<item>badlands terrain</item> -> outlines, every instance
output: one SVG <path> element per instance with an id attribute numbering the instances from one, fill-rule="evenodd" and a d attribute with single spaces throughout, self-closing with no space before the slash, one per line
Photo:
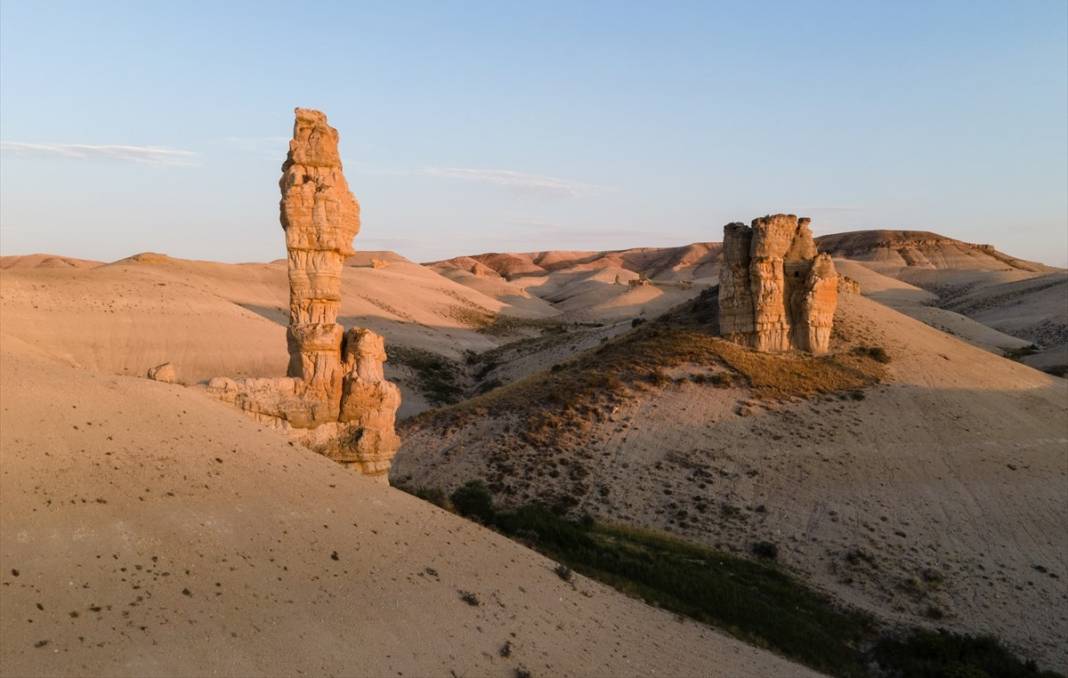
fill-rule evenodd
<path id="1" fill-rule="evenodd" d="M 389 252 L 360 252 L 345 264 L 339 323 L 370 328 L 387 339 L 387 374 L 404 393 L 391 483 L 406 490 L 451 492 L 467 481 L 482 479 L 502 506 L 544 502 L 574 515 L 665 532 L 745 557 L 755 541 L 775 544 L 780 564 L 821 590 L 884 621 L 994 635 L 1041 666 L 1068 671 L 1068 501 L 1068 382 L 1061 378 L 1068 363 L 1068 273 L 931 233 L 865 231 L 822 237 L 818 245 L 856 285 L 840 296 L 830 356 L 815 358 L 792 354 L 757 358 L 714 337 L 720 244 L 607 252 L 493 253 L 419 264 Z M 144 253 L 107 264 L 47 254 L 0 258 L 0 452 L 3 675 L 347 674 L 354 666 L 371 675 L 584 675 L 805 675 L 805 668 L 576 576 L 571 584 L 553 573 L 554 563 L 512 541 L 316 456 L 205 394 L 212 376 L 265 377 L 285 374 L 289 292 L 285 262 L 226 264 Z M 165 361 L 176 366 L 177 385 L 148 381 L 146 371 Z"/>

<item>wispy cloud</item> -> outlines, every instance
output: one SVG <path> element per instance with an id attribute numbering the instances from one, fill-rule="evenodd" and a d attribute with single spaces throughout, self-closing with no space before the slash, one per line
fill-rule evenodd
<path id="1" fill-rule="evenodd" d="M 190 166 L 196 164 L 197 153 L 191 151 L 155 146 L 74 144 L 62 143 L 35 143 L 8 141 L 0 141 L 0 152 L 51 157 L 63 157 L 82 160 L 105 159 L 135 162 L 144 164 L 178 166 Z"/>
<path id="2" fill-rule="evenodd" d="M 447 167 L 429 167 L 423 169 L 422 173 L 433 176 L 464 180 L 500 186 L 518 191 L 557 196 L 572 197 L 608 190 L 606 187 L 583 183 L 561 178 L 529 174 L 510 170 L 492 169 L 478 169 Z"/>

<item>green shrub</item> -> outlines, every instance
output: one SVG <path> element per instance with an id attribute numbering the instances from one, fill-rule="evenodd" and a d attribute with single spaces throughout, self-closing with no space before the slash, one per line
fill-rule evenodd
<path id="1" fill-rule="evenodd" d="M 444 492 L 438 488 L 418 488 L 413 493 L 416 497 L 433 504 L 441 508 L 448 508 L 448 501 Z"/>
<path id="2" fill-rule="evenodd" d="M 1034 344 L 1030 344 L 1025 346 L 1013 349 L 1004 350 L 1004 357 L 1018 361 L 1024 357 L 1035 354 L 1040 350 L 1038 346 Z"/>
<path id="3" fill-rule="evenodd" d="M 759 541 L 751 544 L 751 550 L 753 554 L 761 558 L 772 560 L 777 559 L 778 553 L 778 548 L 776 544 L 766 541 Z"/>
<path id="4" fill-rule="evenodd" d="M 474 517 L 487 524 L 493 520 L 495 513 L 491 494 L 482 480 L 474 480 L 466 483 L 451 494 L 450 499 L 457 512 L 466 517 Z"/>
<path id="5" fill-rule="evenodd" d="M 471 480 L 450 496 L 458 513 L 481 519 L 484 523 L 558 561 L 553 571 L 564 581 L 572 581 L 572 569 L 659 607 L 718 627 L 735 636 L 832 675 L 899 678 L 1065 678 L 1051 672 L 1039 672 L 1033 661 L 1020 661 L 994 639 L 911 628 L 903 638 L 889 633 L 864 612 L 842 607 L 773 564 L 740 558 L 653 531 L 600 524 L 587 515 L 572 521 L 554 509 L 531 503 L 512 510 L 495 510 L 491 494 L 481 480 Z M 859 548 L 845 553 L 847 563 L 876 565 L 873 558 Z M 779 551 L 772 542 L 756 542 L 751 549 L 766 559 Z M 461 590 L 461 599 L 474 607 L 481 604 L 474 594 Z M 941 574 L 929 569 L 923 572 L 925 582 L 941 581 Z"/>
<path id="6" fill-rule="evenodd" d="M 957 634 L 945 630 L 931 631 L 920 629 L 914 629 L 903 638 L 884 637 L 874 648 L 873 655 L 880 666 L 898 675 L 914 678 L 1055 678 L 1058 674 L 1049 671 L 1039 672 L 1033 662 L 1023 662 L 1012 654 L 994 638 L 987 636 L 976 637 Z"/>

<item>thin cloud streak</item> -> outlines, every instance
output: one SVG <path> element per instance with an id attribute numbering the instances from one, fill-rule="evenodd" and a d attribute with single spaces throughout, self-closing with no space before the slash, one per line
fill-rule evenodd
<path id="1" fill-rule="evenodd" d="M 136 162 L 144 164 L 174 166 L 196 166 L 197 153 L 185 150 L 154 146 L 72 144 L 60 143 L 37 143 L 6 141 L 0 141 L 0 152 L 48 157 L 62 157 L 83 160 L 103 159 Z"/>
<path id="2" fill-rule="evenodd" d="M 521 191 L 568 197 L 574 197 L 609 190 L 605 187 L 582 183 L 560 178 L 529 174 L 510 170 L 458 168 L 452 167 L 430 167 L 422 169 L 423 173 L 432 176 L 464 180 L 499 186 Z"/>

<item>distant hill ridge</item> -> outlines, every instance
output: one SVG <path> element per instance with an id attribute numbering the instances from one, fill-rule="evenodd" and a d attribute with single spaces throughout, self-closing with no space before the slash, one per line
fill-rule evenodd
<path id="1" fill-rule="evenodd" d="M 493 252 L 456 257 L 424 264 L 436 269 L 460 268 L 481 275 L 498 275 L 509 280 L 526 276 L 543 276 L 556 271 L 618 267 L 652 278 L 692 268 L 709 267 L 692 277 L 705 277 L 715 273 L 710 267 L 719 260 L 720 242 L 697 242 L 683 246 L 658 248 L 641 247 L 618 250 L 592 251 L 549 250 L 517 253 Z M 888 266 L 980 270 L 1015 270 L 1040 273 L 1061 270 L 1041 263 L 1021 259 L 999 251 L 993 245 L 970 243 L 928 231 L 890 230 L 861 230 L 826 235 L 816 238 L 819 249 L 837 257 L 868 261 Z"/>
<path id="2" fill-rule="evenodd" d="M 873 261 L 888 265 L 985 270 L 1013 269 L 1031 272 L 1051 272 L 1058 269 L 1040 263 L 1023 260 L 1001 252 L 989 244 L 974 244 L 926 231 L 888 230 L 865 230 L 826 235 L 816 239 L 819 249 L 838 257 L 867 261 Z"/>

